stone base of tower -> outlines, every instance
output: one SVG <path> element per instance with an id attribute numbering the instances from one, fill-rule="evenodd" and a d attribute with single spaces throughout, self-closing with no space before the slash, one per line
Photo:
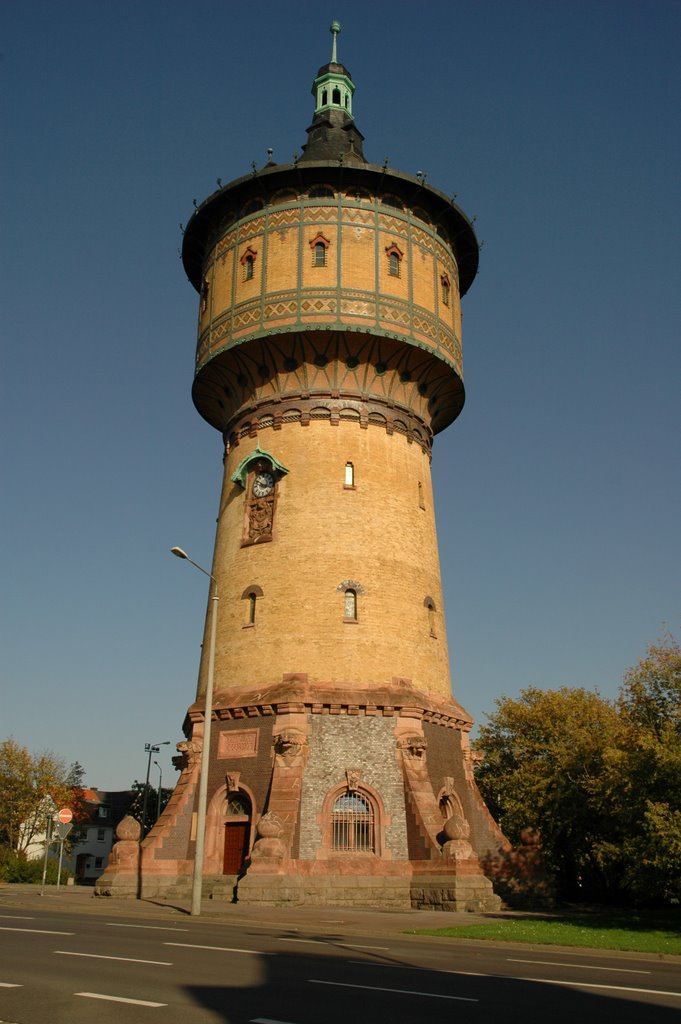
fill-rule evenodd
<path id="1" fill-rule="evenodd" d="M 467 735 L 472 721 L 454 700 L 440 700 L 417 690 L 408 680 L 396 678 L 386 687 L 368 689 L 310 682 L 305 674 L 295 674 L 257 692 L 220 692 L 214 701 L 204 863 L 204 897 L 274 905 L 370 906 L 396 910 L 415 908 L 480 911 L 497 909 L 501 902 L 480 865 L 510 847 L 488 812 L 476 786 Z M 181 776 L 163 815 L 141 846 L 139 893 L 144 897 L 186 898 L 191 890 L 203 717 L 199 703 L 188 710 L 188 741 L 179 745 Z M 130 895 L 129 865 L 121 864 L 117 850 L 95 890 L 102 895 Z"/>

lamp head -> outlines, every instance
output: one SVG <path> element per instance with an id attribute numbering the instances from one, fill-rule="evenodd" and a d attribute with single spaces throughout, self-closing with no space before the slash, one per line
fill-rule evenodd
<path id="1" fill-rule="evenodd" d="M 169 550 L 177 557 L 183 559 L 187 559 L 188 557 L 185 551 L 179 547 L 173 547 Z"/>

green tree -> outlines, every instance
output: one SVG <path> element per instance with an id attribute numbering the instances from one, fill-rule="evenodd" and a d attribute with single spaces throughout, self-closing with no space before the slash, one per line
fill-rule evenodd
<path id="1" fill-rule="evenodd" d="M 25 851 L 35 837 L 44 834 L 47 819 L 52 801 L 57 807 L 70 806 L 77 802 L 69 782 L 69 771 L 64 761 L 50 751 L 33 754 L 10 738 L 0 743 L 0 843 L 20 852 Z"/>
<path id="2" fill-rule="evenodd" d="M 497 709 L 481 729 L 475 748 L 484 752 L 484 759 L 477 769 L 477 781 L 490 808 L 511 841 L 517 844 L 522 828 L 532 826 L 540 828 L 545 863 L 563 896 L 606 896 L 616 884 L 616 863 L 619 859 L 618 822 L 611 803 L 610 780 L 613 762 L 617 762 L 622 728 L 616 707 L 598 694 L 581 689 L 562 688 L 556 691 L 545 691 L 532 687 L 522 691 L 518 700 L 503 697 L 496 701 Z"/>
<path id="3" fill-rule="evenodd" d="M 681 650 L 677 641 L 669 635 L 649 647 L 644 658 L 626 674 L 617 704 L 627 729 L 622 777 L 623 799 L 623 853 L 625 861 L 623 884 L 632 895 L 643 900 L 681 903 Z"/>

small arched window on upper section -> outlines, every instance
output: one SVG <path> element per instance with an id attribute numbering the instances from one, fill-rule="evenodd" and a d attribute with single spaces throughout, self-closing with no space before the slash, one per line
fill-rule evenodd
<path id="1" fill-rule="evenodd" d="M 440 278 L 441 286 L 441 294 L 442 304 L 448 307 L 450 304 L 450 300 L 451 284 L 448 276 L 445 272 Z"/>
<path id="2" fill-rule="evenodd" d="M 250 247 L 248 247 L 241 257 L 240 262 L 243 268 L 243 280 L 246 281 L 252 280 L 254 276 L 254 272 L 255 260 L 258 253 Z"/>
<path id="3" fill-rule="evenodd" d="M 326 238 L 323 234 L 319 233 L 309 242 L 312 253 L 312 263 L 313 267 L 323 267 L 327 265 L 327 250 L 330 245 L 330 240 Z"/>
<path id="4" fill-rule="evenodd" d="M 332 91 L 332 103 L 336 105 L 341 105 L 341 94 L 340 89 L 334 88 Z"/>
<path id="5" fill-rule="evenodd" d="M 254 626 L 256 622 L 256 613 L 258 600 L 263 597 L 263 591 L 258 585 L 251 585 L 242 593 L 242 600 L 247 601 L 246 616 L 246 621 L 243 628 Z"/>
<path id="6" fill-rule="evenodd" d="M 427 610 L 428 614 L 428 620 L 430 636 L 436 638 L 437 634 L 435 628 L 436 624 L 435 619 L 436 610 L 434 602 L 431 597 L 427 596 L 424 600 L 424 606 Z"/>
<path id="7" fill-rule="evenodd" d="M 210 288 L 210 285 L 208 280 L 204 278 L 201 289 L 200 300 L 200 311 L 202 315 L 205 313 L 208 308 Z"/>
<path id="8" fill-rule="evenodd" d="M 399 278 L 401 275 L 401 265 L 403 257 L 403 253 L 395 243 L 385 248 L 388 261 L 388 275 Z"/>

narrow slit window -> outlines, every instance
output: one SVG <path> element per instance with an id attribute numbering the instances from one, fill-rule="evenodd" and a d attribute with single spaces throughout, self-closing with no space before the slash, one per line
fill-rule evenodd
<path id="1" fill-rule="evenodd" d="M 450 306 L 450 290 L 451 288 L 449 279 L 446 274 L 441 277 L 441 295 L 443 306 Z"/>
<path id="2" fill-rule="evenodd" d="M 250 593 L 248 600 L 248 624 L 251 625 L 255 624 L 256 612 L 256 607 L 257 599 L 255 593 Z"/>
<path id="3" fill-rule="evenodd" d="M 420 480 L 418 483 L 418 491 L 419 509 L 425 509 L 425 504 L 423 492 L 423 486 Z"/>
<path id="4" fill-rule="evenodd" d="M 426 607 L 428 615 L 428 621 L 430 636 L 434 638 L 437 638 L 436 627 L 436 619 L 435 615 L 436 611 L 434 601 L 428 596 L 424 601 L 424 606 Z"/>
<path id="5" fill-rule="evenodd" d="M 400 261 L 398 255 L 394 252 L 390 252 L 388 258 L 389 262 L 388 267 L 389 276 L 400 277 Z"/>
<path id="6" fill-rule="evenodd" d="M 348 461 L 345 465 L 344 486 L 350 488 L 354 487 L 355 481 L 354 466 L 352 462 Z"/>
<path id="7" fill-rule="evenodd" d="M 244 268 L 244 280 L 251 280 L 254 275 L 254 260 L 253 256 L 249 254 L 246 257 L 243 264 Z"/>

